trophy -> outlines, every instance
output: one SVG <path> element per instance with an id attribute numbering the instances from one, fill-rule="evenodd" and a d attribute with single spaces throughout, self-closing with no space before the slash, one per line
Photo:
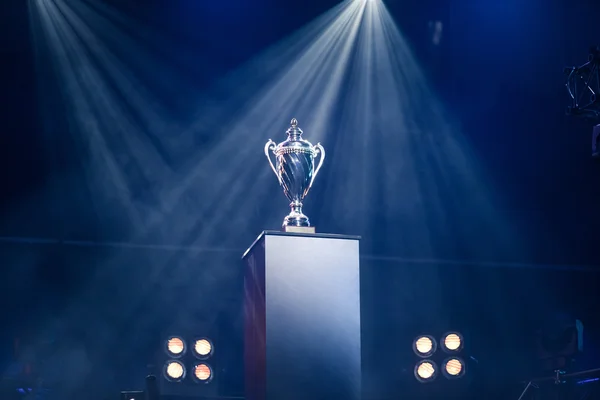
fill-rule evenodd
<path id="1" fill-rule="evenodd" d="M 296 232 L 315 233 L 314 227 L 311 227 L 308 217 L 302 213 L 303 200 L 308 193 L 323 163 L 325 155 L 324 149 L 319 142 L 314 146 L 306 140 L 302 139 L 302 131 L 298 126 L 297 119 L 292 119 L 290 128 L 286 132 L 288 136 L 287 140 L 278 144 L 269 139 L 264 148 L 264 152 L 268 159 L 271 167 L 283 189 L 285 195 L 290 201 L 291 212 L 283 219 L 283 230 L 287 232 Z M 276 167 L 272 161 L 269 152 L 272 151 L 276 158 Z M 318 165 L 315 169 L 315 158 L 320 154 Z"/>

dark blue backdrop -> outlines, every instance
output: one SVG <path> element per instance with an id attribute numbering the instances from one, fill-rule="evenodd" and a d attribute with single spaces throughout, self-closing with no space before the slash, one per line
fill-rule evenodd
<path id="1" fill-rule="evenodd" d="M 381 392 L 391 393 L 397 388 L 391 367 L 398 364 L 395 351 L 385 352 L 385 348 L 400 349 L 399 343 L 410 339 L 415 325 L 442 329 L 448 324 L 470 330 L 483 363 L 501 357 L 505 365 L 513 365 L 513 356 L 526 361 L 526 347 L 518 335 L 531 329 L 544 314 L 561 309 L 581 317 L 592 330 L 598 332 L 598 277 L 595 272 L 560 269 L 561 264 L 600 265 L 597 241 L 600 224 L 600 165 L 590 159 L 591 124 L 564 116 L 567 100 L 561 68 L 586 61 L 588 49 L 600 36 L 596 15 L 600 15 L 600 5 L 586 0 L 511 0 L 500 2 L 431 0 L 416 2 L 393 0 L 385 2 L 410 40 L 424 68 L 450 110 L 457 116 L 507 207 L 505 211 L 525 229 L 531 251 L 527 256 L 511 255 L 506 258 L 525 263 L 535 262 L 548 266 L 536 269 L 519 266 L 512 268 L 471 265 L 424 265 L 366 260 L 364 281 L 367 363 L 379 375 Z M 0 78 L 2 82 L 0 153 L 1 214 L 0 235 L 7 237 L 83 238 L 110 241 L 126 240 L 128 230 L 109 217 L 90 212 L 82 183 L 85 179 L 72 155 L 72 144 L 58 133 L 65 124 L 58 116 L 54 122 L 54 158 L 47 158 L 48 140 L 40 136 L 41 124 L 37 116 L 36 84 L 25 1 L 9 1 L 3 4 Z M 143 18 L 182 43 L 182 49 L 197 48 L 206 62 L 201 65 L 181 65 L 180 71 L 200 86 L 209 83 L 329 8 L 335 1 L 266 0 L 184 1 L 110 1 L 137 18 Z M 130 285 L 145 284 L 144 260 L 151 256 L 140 250 L 127 255 L 121 265 L 104 265 L 108 250 L 67 246 L 4 244 L 0 248 L 0 265 L 4 274 L 0 282 L 1 317 L 9 328 L 2 332 L 7 339 L 17 336 L 34 336 L 53 315 L 60 315 L 103 267 L 107 276 L 128 269 L 129 277 L 112 283 L 124 290 Z M 215 301 L 233 333 L 239 318 L 239 276 L 233 273 L 225 292 L 230 293 L 230 302 Z M 151 321 L 148 337 L 118 365 L 130 365 L 155 342 L 168 318 L 164 310 Z M 444 22 L 444 35 L 440 46 L 432 46 L 427 25 L 431 19 Z M 123 326 L 142 318 L 118 313 L 118 306 L 104 326 Z M 149 306 L 159 309 L 172 287 L 147 295 Z M 230 392 L 239 392 L 238 371 L 230 373 Z M 110 306 L 89 300 L 90 315 Z M 89 323 L 88 314 L 68 323 L 72 326 Z M 10 359 L 9 340 L 3 341 L 5 365 Z M 109 362 L 104 354 L 91 356 L 102 367 Z M 239 350 L 239 336 L 230 335 L 231 347 Z M 239 362 L 239 351 L 231 350 L 230 359 Z M 235 254 L 222 263 L 235 266 Z M 94 339 L 74 332 L 86 344 Z M 526 375 L 526 367 L 507 375 Z M 113 290 L 105 287 L 97 292 L 108 296 Z M 113 383 L 115 388 L 127 383 L 125 378 Z M 134 343 L 139 336 L 128 335 L 126 341 Z M 114 296 L 112 305 L 127 298 Z"/>

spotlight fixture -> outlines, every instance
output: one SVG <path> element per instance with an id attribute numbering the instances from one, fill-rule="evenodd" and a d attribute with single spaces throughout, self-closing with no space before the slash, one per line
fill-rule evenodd
<path id="1" fill-rule="evenodd" d="M 460 333 L 456 332 L 447 332 L 442 338 L 440 342 L 443 350 L 448 353 L 455 353 L 461 351 L 463 347 L 464 343 L 463 337 Z"/>
<path id="2" fill-rule="evenodd" d="M 435 362 L 432 360 L 425 359 L 427 360 L 422 360 L 417 363 L 414 370 L 414 374 L 417 380 L 422 383 L 432 382 L 437 376 L 438 368 Z"/>
<path id="3" fill-rule="evenodd" d="M 600 69 L 600 46 L 595 46 L 590 48 L 587 62 L 577 66 L 564 68 L 564 73 L 567 78 L 566 86 L 570 99 L 570 104 L 567 108 L 567 115 L 577 116 L 585 118 L 592 121 L 596 121 L 600 120 L 600 102 L 596 94 L 600 92 L 600 80 L 598 80 L 598 76 Z"/>
<path id="4" fill-rule="evenodd" d="M 166 379 L 172 382 L 177 382 L 181 381 L 185 378 L 186 372 L 184 365 L 180 362 L 176 360 L 170 360 L 165 364 L 164 371 L 164 375 Z"/>
<path id="5" fill-rule="evenodd" d="M 456 357 L 452 357 L 445 360 L 442 366 L 442 371 L 445 377 L 449 379 L 453 379 L 462 377 L 465 373 L 465 365 L 464 361 L 460 358 Z"/>
<path id="6" fill-rule="evenodd" d="M 186 351 L 186 347 L 185 343 L 183 339 L 179 337 L 174 336 L 169 338 L 166 342 L 166 350 L 168 354 L 173 357 L 179 357 L 183 355 Z"/>
<path id="7" fill-rule="evenodd" d="M 583 351 L 583 337 L 584 327 L 582 321 L 574 319 L 572 320 L 567 316 L 562 316 L 559 314 L 553 317 L 545 328 L 537 334 L 536 340 L 537 354 L 542 367 L 545 372 L 568 369 L 570 367 L 577 355 Z"/>
<path id="8" fill-rule="evenodd" d="M 212 342 L 206 338 L 197 339 L 194 343 L 194 354 L 197 358 L 202 359 L 206 359 L 213 355 L 214 348 Z"/>
<path id="9" fill-rule="evenodd" d="M 213 372 L 211 367 L 207 364 L 203 363 L 199 363 L 194 366 L 194 378 L 197 382 L 202 383 L 208 383 L 212 380 L 213 376 Z"/>
<path id="10" fill-rule="evenodd" d="M 413 345 L 413 349 L 416 355 L 420 357 L 425 358 L 431 356 L 437 349 L 437 343 L 433 337 L 428 335 L 423 335 L 415 338 Z"/>

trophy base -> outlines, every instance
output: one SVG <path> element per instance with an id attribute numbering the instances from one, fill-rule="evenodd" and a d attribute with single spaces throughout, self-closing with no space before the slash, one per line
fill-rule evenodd
<path id="1" fill-rule="evenodd" d="M 285 232 L 292 233 L 300 233 L 315 234 L 316 230 L 314 226 L 283 226 L 282 230 Z"/>
<path id="2" fill-rule="evenodd" d="M 290 203 L 291 211 L 284 219 L 282 223 L 282 229 L 284 232 L 307 233 L 315 233 L 315 228 L 310 226 L 309 218 L 302 212 L 302 203 L 297 200 Z"/>

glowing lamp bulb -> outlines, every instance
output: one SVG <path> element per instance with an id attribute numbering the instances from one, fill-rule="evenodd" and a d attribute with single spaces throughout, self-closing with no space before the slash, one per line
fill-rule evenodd
<path id="1" fill-rule="evenodd" d="M 174 338 L 169 339 L 167 343 L 167 349 L 171 354 L 176 355 L 180 355 L 184 352 L 185 347 L 184 343 L 182 339 L 177 337 L 172 337 Z"/>
<path id="2" fill-rule="evenodd" d="M 432 363 L 428 362 L 423 362 L 418 366 L 417 371 L 417 375 L 422 379 L 426 380 L 431 378 L 434 374 L 435 373 L 435 369 Z"/>
<path id="3" fill-rule="evenodd" d="M 446 362 L 445 369 L 449 376 L 457 376 L 462 372 L 463 368 L 462 362 L 460 360 L 456 359 L 451 359 Z"/>
<path id="4" fill-rule="evenodd" d="M 462 339 L 461 338 L 458 334 L 452 333 L 446 336 L 444 340 L 444 346 L 449 350 L 453 351 L 457 350 L 461 347 L 462 343 Z"/>
<path id="5" fill-rule="evenodd" d="M 206 339 L 200 339 L 195 341 L 194 348 L 194 352 L 201 357 L 205 357 L 210 355 L 212 351 L 212 345 L 210 341 Z"/>
<path id="6" fill-rule="evenodd" d="M 430 352 L 433 348 L 433 344 L 432 340 L 428 337 L 424 336 L 417 339 L 415 346 L 418 352 L 422 354 L 426 354 Z"/>
<path id="7" fill-rule="evenodd" d="M 199 364 L 195 366 L 194 373 L 195 377 L 200 381 L 204 381 L 203 382 L 207 381 L 211 378 L 212 374 L 211 368 L 208 365 L 204 364 Z"/>
<path id="8" fill-rule="evenodd" d="M 167 365 L 166 372 L 167 377 L 173 380 L 178 380 L 182 378 L 184 374 L 184 368 L 182 364 L 178 362 L 174 361 L 172 361 Z"/>

